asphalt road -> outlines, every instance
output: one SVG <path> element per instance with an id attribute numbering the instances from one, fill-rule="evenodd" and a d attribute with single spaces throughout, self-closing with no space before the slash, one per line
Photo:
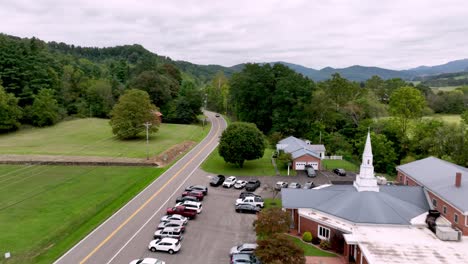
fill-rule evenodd
<path id="1" fill-rule="evenodd" d="M 233 218 L 227 217 L 220 219 L 212 218 L 219 221 L 211 221 L 210 225 L 205 224 L 207 219 L 211 219 L 210 211 L 216 211 L 221 209 L 221 216 L 228 207 L 215 199 L 216 191 L 210 192 L 203 204 L 204 209 L 199 218 L 190 222 L 185 236 L 180 254 L 173 256 L 163 253 L 152 253 L 147 250 L 147 246 L 151 239 L 161 216 L 165 214 L 166 208 L 172 206 L 176 198 L 187 185 L 198 183 L 208 184 L 208 176 L 197 169 L 204 160 L 217 146 L 219 138 L 227 123 L 221 117 L 216 118 L 213 113 L 208 112 L 207 115 L 212 124 L 211 130 L 206 138 L 132 200 L 56 261 L 57 264 L 84 263 L 102 264 L 113 263 L 129 263 L 131 260 L 146 256 L 157 256 L 169 263 L 221 263 L 228 260 L 227 256 L 228 252 L 220 252 L 209 250 L 212 246 L 222 242 L 227 234 L 218 235 L 216 229 L 223 230 L 231 225 L 244 226 L 248 221 L 251 227 L 252 216 L 239 215 Z M 205 236 L 203 232 L 197 233 L 197 225 L 215 230 L 214 235 Z M 228 236 L 232 236 L 225 243 L 228 248 L 238 235 L 234 232 L 227 232 Z M 229 210 L 233 212 L 232 202 L 235 195 L 224 201 L 230 203 Z M 229 193 L 220 191 L 220 197 Z"/>

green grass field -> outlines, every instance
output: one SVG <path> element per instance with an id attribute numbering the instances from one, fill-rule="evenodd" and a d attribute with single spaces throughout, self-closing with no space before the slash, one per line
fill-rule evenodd
<path id="1" fill-rule="evenodd" d="M 348 161 L 344 160 L 323 160 L 322 162 L 324 169 L 328 170 L 332 170 L 335 168 L 342 168 L 346 170 L 347 171 L 351 171 L 355 172 L 358 170 L 358 166 Z"/>
<path id="2" fill-rule="evenodd" d="M 440 91 L 446 92 L 455 90 L 456 89 L 460 87 L 461 86 L 442 86 L 438 87 L 431 87 L 432 90 L 436 93 Z"/>
<path id="3" fill-rule="evenodd" d="M 282 208 L 282 200 L 279 198 L 265 198 L 264 201 L 264 207 L 265 209 L 270 208 L 275 208 L 273 207 Z"/>
<path id="4" fill-rule="evenodd" d="M 304 255 L 307 256 L 313 256 L 332 257 L 336 257 L 336 255 L 322 250 L 310 244 L 303 242 L 300 238 L 291 236 L 291 237 L 295 244 L 302 248 L 304 251 Z"/>
<path id="5" fill-rule="evenodd" d="M 423 119 L 431 119 L 440 120 L 447 123 L 452 124 L 460 124 L 461 120 L 461 116 L 459 115 L 453 114 L 455 115 L 449 114 L 433 114 L 435 115 L 427 116 L 423 117 Z"/>
<path id="6" fill-rule="evenodd" d="M 265 149 L 264 155 L 261 159 L 249 161 L 245 161 L 243 168 L 239 168 L 237 165 L 226 163 L 222 157 L 218 153 L 218 149 L 215 149 L 201 166 L 204 171 L 217 174 L 229 175 L 242 176 L 272 176 L 276 175 L 274 168 L 271 162 L 271 158 L 273 151 L 272 149 Z M 280 171 L 281 175 L 287 175 L 287 171 L 283 169 Z"/>
<path id="7" fill-rule="evenodd" d="M 115 138 L 112 133 L 107 119 L 88 118 L 62 122 L 54 126 L 45 128 L 29 128 L 12 133 L 0 136 L 0 144 L 1 154 L 24 154 L 47 155 L 90 156 L 124 157 L 139 158 L 146 157 L 146 138 L 143 137 L 138 139 L 121 141 Z M 187 140 L 198 142 L 205 137 L 209 130 L 209 126 L 204 128 L 199 125 L 189 125 L 167 124 L 163 123 L 160 127 L 159 131 L 150 137 L 150 155 L 153 156 L 161 153 L 172 146 Z"/>
<path id="8" fill-rule="evenodd" d="M 51 263 L 57 258 L 128 201 L 162 173 L 163 169 L 147 167 L 107 167 L 67 166 L 30 166 L 0 165 L 0 252 L 11 252 L 12 258 L 7 261 L 0 259 L 0 263 Z"/>

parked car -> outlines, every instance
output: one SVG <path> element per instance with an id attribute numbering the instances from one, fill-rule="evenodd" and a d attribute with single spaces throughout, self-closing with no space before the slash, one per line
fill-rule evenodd
<path id="1" fill-rule="evenodd" d="M 231 258 L 231 264 L 259 264 L 261 263 L 257 257 L 256 256 L 252 254 L 242 253 L 235 253 L 237 254 L 233 254 Z"/>
<path id="2" fill-rule="evenodd" d="M 237 180 L 234 185 L 235 190 L 236 189 L 240 189 L 244 188 L 247 183 L 247 181 L 241 180 Z"/>
<path id="3" fill-rule="evenodd" d="M 257 247 L 258 245 L 255 243 L 244 243 L 237 246 L 232 247 L 230 250 L 230 256 L 232 256 L 234 254 L 241 253 L 252 254 Z"/>
<path id="4" fill-rule="evenodd" d="M 301 184 L 296 182 L 291 182 L 293 183 L 290 183 L 288 188 L 296 189 L 300 189 L 301 188 Z"/>
<path id="5" fill-rule="evenodd" d="M 188 201 L 184 201 L 186 202 L 177 203 L 176 206 L 184 206 L 188 209 L 190 209 L 194 210 L 199 214 L 201 213 L 203 208 L 202 207 L 202 203 L 198 202 Z"/>
<path id="6" fill-rule="evenodd" d="M 153 258 L 143 258 L 141 259 L 137 259 L 130 262 L 130 264 L 164 264 L 167 262 Z"/>
<path id="7" fill-rule="evenodd" d="M 259 180 L 249 180 L 245 186 L 245 188 L 247 191 L 251 191 L 251 192 L 255 191 L 259 186 L 260 188 L 260 184 L 261 184 Z"/>
<path id="8" fill-rule="evenodd" d="M 235 176 L 231 176 L 227 178 L 223 183 L 223 187 L 227 188 L 231 188 L 235 183 L 237 179 Z"/>
<path id="9" fill-rule="evenodd" d="M 197 215 L 197 211 L 195 210 L 189 209 L 184 206 L 174 206 L 176 207 L 167 208 L 166 212 L 168 215 L 177 214 L 187 217 L 190 219 L 194 219 L 196 216 Z"/>
<path id="10" fill-rule="evenodd" d="M 212 186 L 216 187 L 222 185 L 225 180 L 225 176 L 223 175 L 216 175 L 218 176 L 214 176 L 210 181 L 210 186 Z"/>
<path id="11" fill-rule="evenodd" d="M 315 187 L 315 184 L 312 182 L 306 182 L 303 188 L 304 189 L 311 189 Z"/>
<path id="12" fill-rule="evenodd" d="M 191 196 L 180 196 L 176 198 L 176 203 L 184 202 L 185 201 L 189 201 L 198 202 L 198 198 Z"/>
<path id="13" fill-rule="evenodd" d="M 335 168 L 333 171 L 334 173 L 340 176 L 346 176 L 346 171 L 344 169 L 340 168 Z"/>
<path id="14" fill-rule="evenodd" d="M 261 208 L 253 205 L 251 204 L 238 204 L 240 205 L 236 205 L 235 210 L 236 212 L 241 213 L 251 213 L 255 214 L 259 212 L 260 212 Z"/>
<path id="15" fill-rule="evenodd" d="M 183 238 L 182 234 L 182 230 L 178 228 L 169 227 L 167 228 L 156 230 L 156 232 L 154 234 L 154 239 L 163 238 L 173 238 L 178 240 L 182 240 Z"/>
<path id="16" fill-rule="evenodd" d="M 160 222 L 160 223 L 157 228 L 158 229 L 163 229 L 167 227 L 180 228 L 182 232 L 185 232 L 185 226 L 183 222 L 181 221 L 174 220 L 172 221 L 164 222 Z"/>
<path id="17" fill-rule="evenodd" d="M 206 186 L 198 185 L 193 185 L 188 187 L 187 188 L 186 186 L 185 191 L 198 191 L 202 192 L 205 197 L 208 193 L 208 188 Z"/>
<path id="18" fill-rule="evenodd" d="M 199 200 L 197 201 L 202 201 L 204 197 L 204 196 L 202 192 L 193 190 L 194 191 L 186 191 L 182 193 L 182 196 L 190 196 L 195 197 Z"/>
<path id="19" fill-rule="evenodd" d="M 314 169 L 311 165 L 306 165 L 305 168 L 306 173 L 308 177 L 316 177 L 316 173 Z"/>
<path id="20" fill-rule="evenodd" d="M 239 196 L 240 199 L 242 199 L 249 196 L 254 196 L 261 197 L 261 196 L 256 194 L 252 192 L 241 192 Z"/>
<path id="21" fill-rule="evenodd" d="M 177 214 L 173 214 L 171 215 L 167 215 L 163 216 L 160 220 L 162 222 L 167 222 L 175 220 L 176 221 L 181 221 L 185 224 L 183 225 L 187 225 L 188 221 L 188 218 L 184 216 Z"/>
<path id="22" fill-rule="evenodd" d="M 259 207 L 263 208 L 264 206 L 264 202 L 262 198 L 258 196 L 249 196 L 242 199 L 237 199 L 236 201 L 236 205 L 243 204 L 250 204 Z"/>
<path id="23" fill-rule="evenodd" d="M 154 252 L 159 251 L 165 251 L 171 254 L 177 253 L 180 249 L 181 247 L 181 243 L 178 239 L 168 238 L 163 238 L 161 239 L 157 239 L 150 242 L 148 247 L 150 251 Z"/>
<path id="24" fill-rule="evenodd" d="M 278 181 L 275 186 L 275 190 L 279 191 L 283 188 L 287 188 L 288 186 L 288 182 L 286 182 Z"/>
<path id="25" fill-rule="evenodd" d="M 220 117 L 220 114 L 216 113 L 215 116 L 216 117 Z"/>

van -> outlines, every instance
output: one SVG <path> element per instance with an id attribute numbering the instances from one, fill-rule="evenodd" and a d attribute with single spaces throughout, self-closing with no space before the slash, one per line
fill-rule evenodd
<path id="1" fill-rule="evenodd" d="M 313 167 L 309 165 L 306 165 L 305 167 L 307 176 L 310 177 L 316 177 L 316 173 Z"/>

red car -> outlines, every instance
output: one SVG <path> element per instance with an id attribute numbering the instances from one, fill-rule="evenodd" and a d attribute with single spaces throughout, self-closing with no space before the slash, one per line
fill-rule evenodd
<path id="1" fill-rule="evenodd" d="M 184 206 L 174 206 L 176 207 L 167 208 L 167 212 L 166 210 L 167 215 L 179 214 L 180 215 L 193 219 L 196 217 L 198 211 L 187 208 Z"/>
<path id="2" fill-rule="evenodd" d="M 186 191 L 182 193 L 182 196 L 190 196 L 195 197 L 200 201 L 202 201 L 204 197 L 204 196 L 203 192 L 197 191 Z"/>

